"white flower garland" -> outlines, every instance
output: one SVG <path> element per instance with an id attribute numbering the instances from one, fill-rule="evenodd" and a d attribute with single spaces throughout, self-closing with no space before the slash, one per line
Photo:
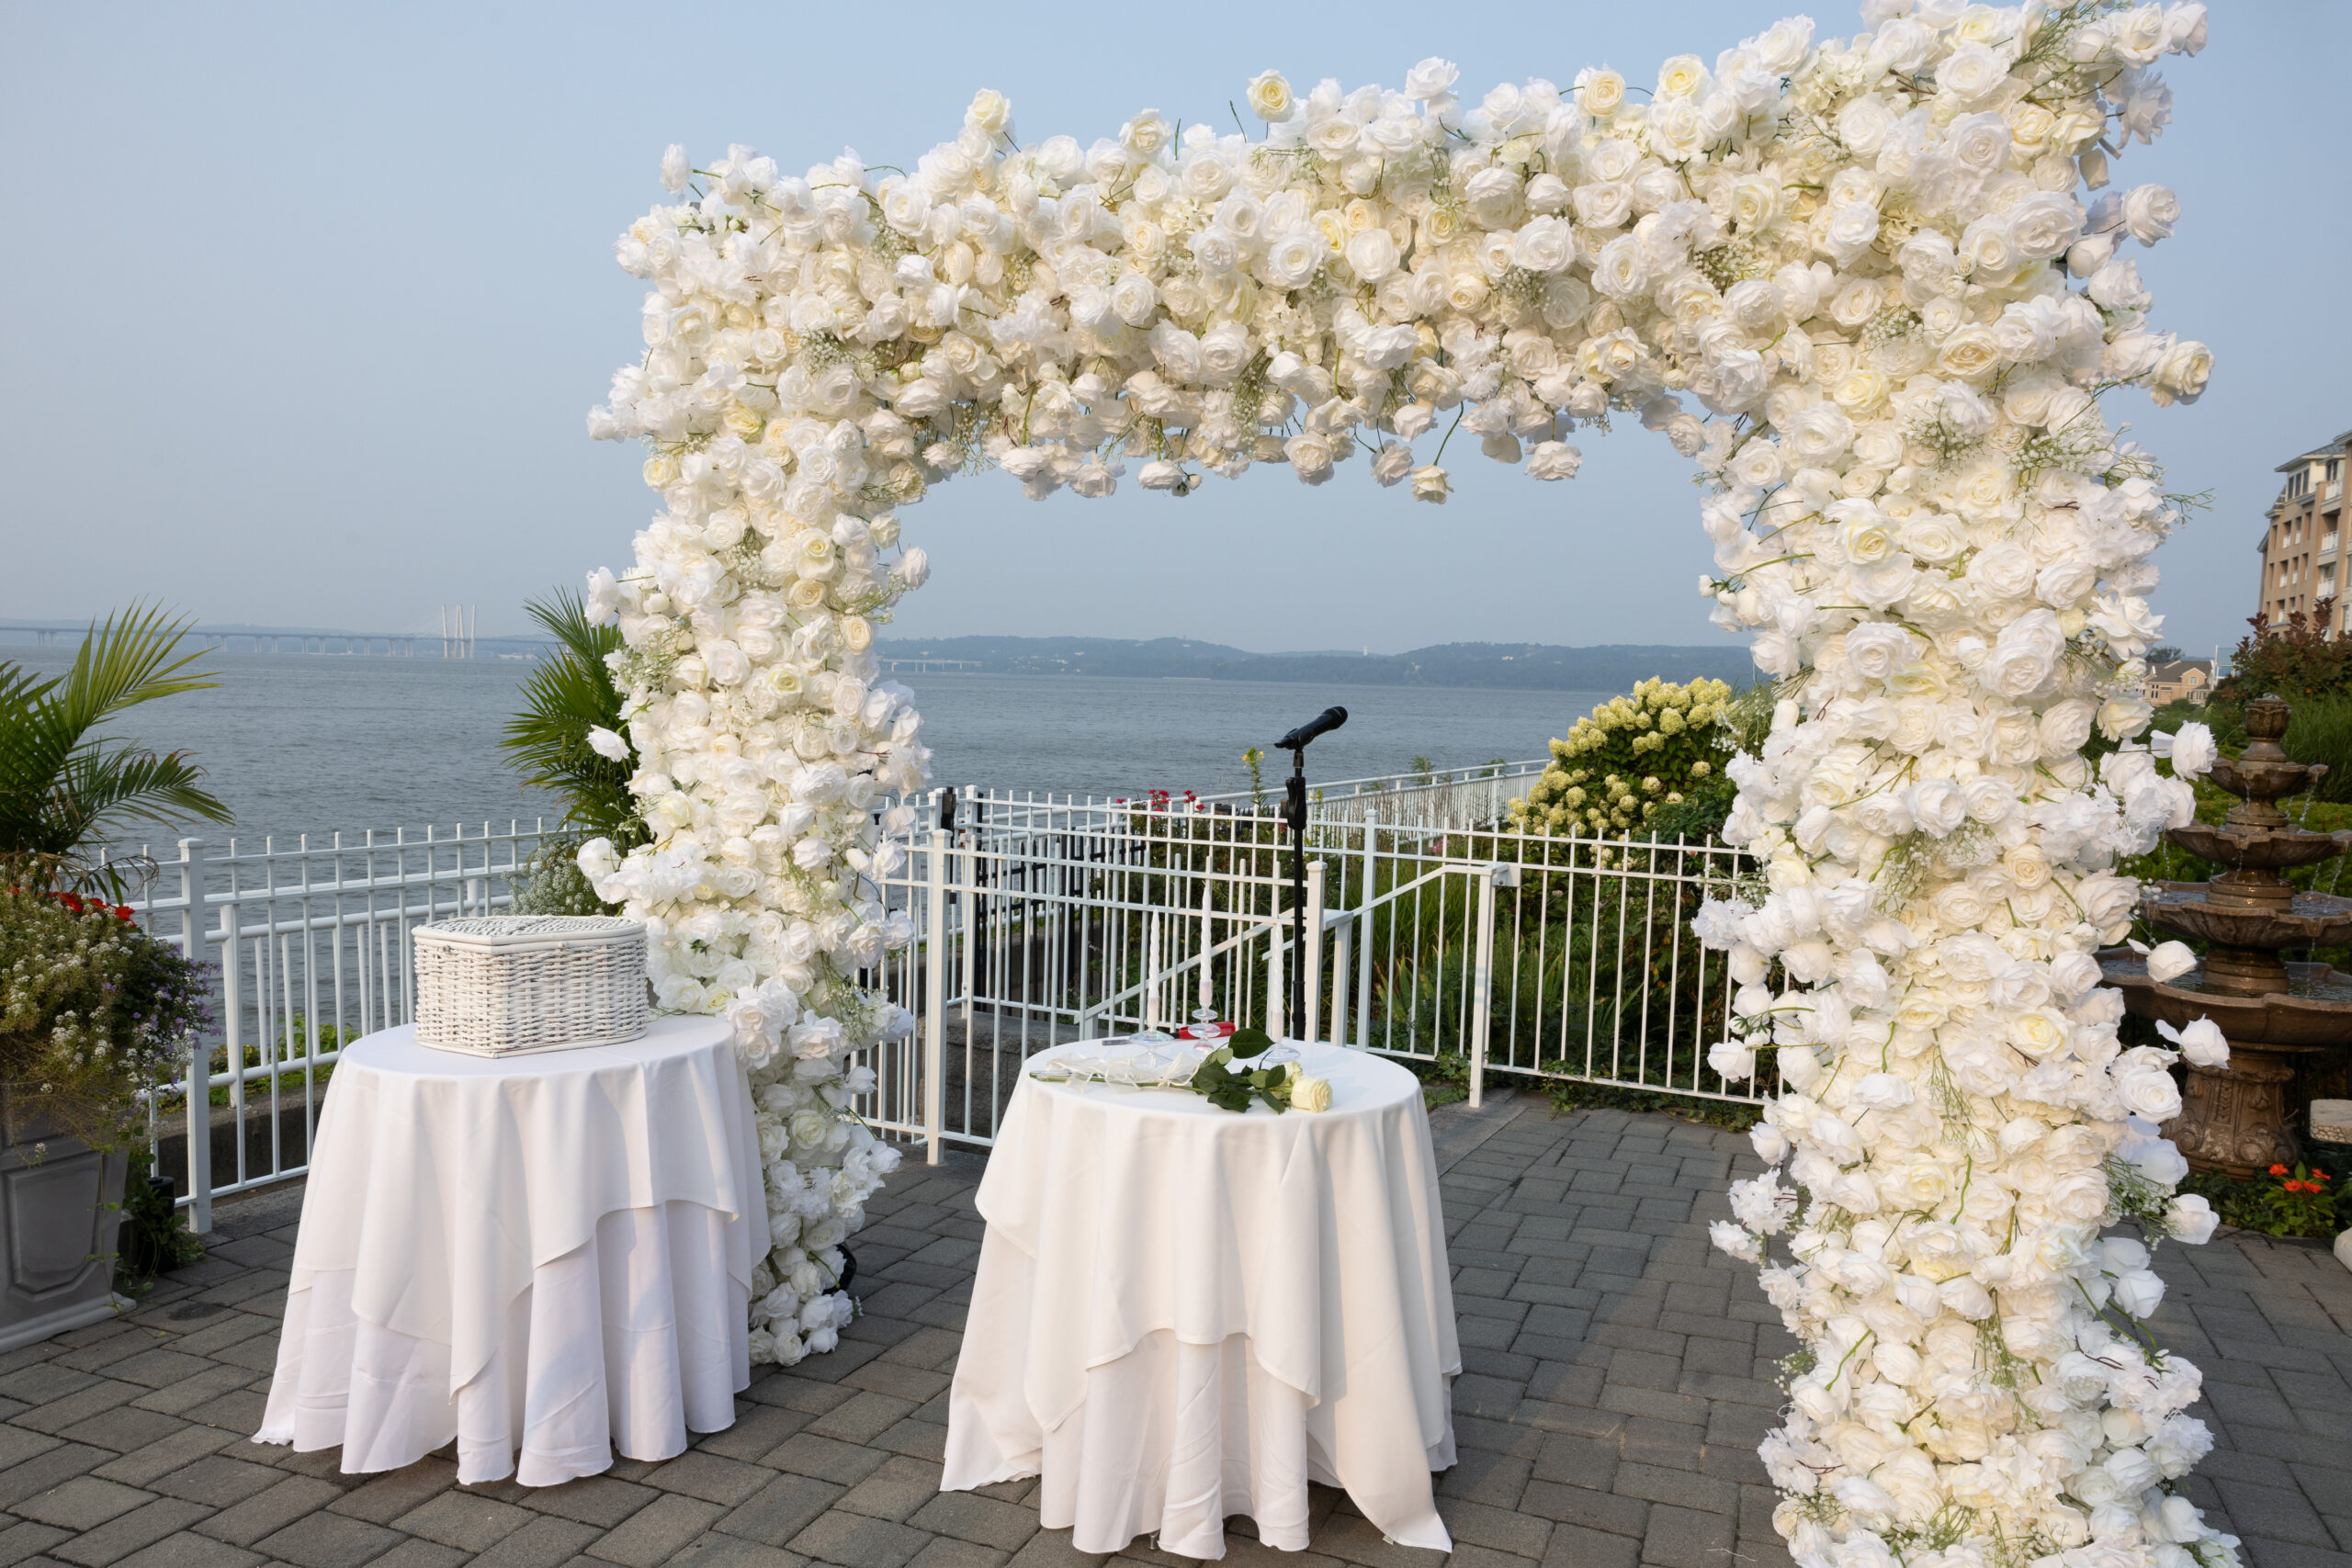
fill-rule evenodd
<path id="1" fill-rule="evenodd" d="M 729 1014 L 756 1068 L 777 1235 L 755 1318 L 763 1357 L 826 1348 L 842 1310 L 826 1277 L 892 1156 L 842 1111 L 869 1079 L 847 1059 L 909 1024 L 859 994 L 854 976 L 909 933 L 874 891 L 896 863 L 870 807 L 927 774 L 908 693 L 875 680 L 871 626 L 926 570 L 893 512 L 957 470 L 1001 466 L 1031 491 L 1109 494 L 1133 458 L 1144 487 L 1177 492 L 1272 461 L 1317 484 L 1362 452 L 1375 479 L 1442 502 L 1455 434 L 1543 479 L 1574 475 L 1574 427 L 1630 412 L 1700 463 L 1721 574 L 1702 585 L 1783 690 L 1764 754 L 1738 759 L 1732 836 L 1765 868 L 1749 898 L 1709 906 L 1700 932 L 1731 955 L 1741 1027 L 1713 1060 L 1740 1075 L 1771 1044 L 1783 1087 L 1756 1139 L 1771 1172 L 1736 1186 L 1718 1245 L 1765 1264 L 1764 1286 L 1806 1348 L 1765 1459 L 1786 1497 L 1775 1519 L 1805 1568 L 2233 1565 L 2235 1548 L 2169 1489 L 2211 1442 L 2187 1416 L 2199 1377 L 2139 1327 L 2163 1291 L 2141 1243 L 2098 1237 L 2115 1218 L 2200 1241 L 2214 1223 L 2154 1126 L 2178 1109 L 2165 1050 L 2121 1050 L 2092 949 L 2124 935 L 2138 889 L 2109 868 L 2190 811 L 2189 787 L 2133 745 L 2088 768 L 2084 741 L 2138 734 L 2153 551 L 2175 519 L 2152 462 L 2103 422 L 2096 395 L 2123 383 L 2192 400 L 2211 356 L 2144 323 L 2148 295 L 2118 244 L 2168 234 L 2177 205 L 2160 186 L 2098 196 L 2112 154 L 2169 118 L 2157 58 L 2202 47 L 2201 6 L 1870 0 L 1864 35 L 1816 43 L 1809 20 L 1787 20 L 1716 58 L 1668 60 L 1645 103 L 1609 69 L 1457 99 L 1453 67 L 1426 61 L 1398 91 L 1250 83 L 1263 141 L 1139 113 L 1111 141 L 1018 142 L 1003 99 L 982 92 L 958 136 L 900 174 L 843 157 L 795 178 L 742 146 L 700 171 L 673 148 L 659 206 L 618 242 L 621 265 L 647 279 L 644 361 L 620 372 L 591 433 L 648 441 L 647 479 L 663 499 L 626 581 L 591 580 L 596 608 L 618 617 L 650 847 L 582 852 L 598 891 L 650 921 L 662 1004 Z"/>

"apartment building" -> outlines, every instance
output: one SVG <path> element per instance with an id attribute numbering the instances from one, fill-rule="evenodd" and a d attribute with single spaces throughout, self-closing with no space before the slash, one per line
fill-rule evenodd
<path id="1" fill-rule="evenodd" d="M 2330 635 L 2352 628 L 2352 604 L 2345 602 L 2339 537 L 2346 458 L 2352 456 L 2352 431 L 2278 466 L 2277 471 L 2286 478 L 2257 547 L 2262 561 L 2257 611 L 2274 622 L 2283 622 L 2294 613 L 2314 614 L 2323 601 L 2327 602 Z"/>

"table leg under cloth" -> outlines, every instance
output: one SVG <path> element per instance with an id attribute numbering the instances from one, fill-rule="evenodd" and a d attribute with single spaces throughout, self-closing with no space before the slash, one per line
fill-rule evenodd
<path id="1" fill-rule="evenodd" d="M 695 1203 L 679 1201 L 604 1213 L 589 1243 L 536 1267 L 526 1288 L 507 1305 L 503 1331 L 487 1364 L 461 1387 L 451 1387 L 451 1347 L 360 1319 L 352 1309 L 353 1270 L 322 1271 L 287 1299 L 281 1353 L 258 1442 L 292 1443 L 299 1452 L 343 1447 L 342 1472 L 357 1474 L 401 1468 L 456 1441 L 460 1482 L 470 1484 L 514 1476 L 524 1485 L 551 1485 L 608 1469 L 615 1447 L 628 1459 L 659 1461 L 684 1451 L 688 1435 L 732 1426 L 735 1393 L 748 1385 L 748 1292 L 729 1272 L 725 1214 Z"/>

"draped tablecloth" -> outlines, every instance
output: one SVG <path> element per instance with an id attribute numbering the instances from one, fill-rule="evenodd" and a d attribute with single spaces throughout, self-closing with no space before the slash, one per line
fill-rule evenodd
<path id="1" fill-rule="evenodd" d="M 397 1469 L 457 1440 L 459 1480 L 549 1485 L 609 1468 L 615 1445 L 625 1457 L 653 1461 L 683 1452 L 687 1435 L 731 1426 L 734 1393 L 749 1384 L 747 1312 L 753 1268 L 769 1243 L 763 1184 L 747 1076 L 721 1020 L 660 1018 L 639 1042 L 491 1060 L 420 1046 L 406 1025 L 368 1036 L 341 1053 L 316 1134 L 272 1386 L 258 1440 L 310 1450 L 341 1446 L 345 1473 Z"/>
<path id="2" fill-rule="evenodd" d="M 1039 1474 L 1043 1524 L 1073 1529 L 1077 1551 L 1116 1553 L 1139 1534 L 1157 1531 L 1163 1551 L 1221 1558 L 1225 1517 L 1249 1513 L 1266 1544 L 1290 1551 L 1307 1546 L 1307 1481 L 1342 1486 L 1369 1520 L 1399 1543 L 1452 1550 L 1432 1502 L 1430 1473 L 1455 1462 L 1449 1389 L 1460 1369 L 1434 1157 L 1417 1079 L 1399 1066 L 1363 1052 L 1317 1045 L 1304 1066 L 1333 1083 L 1334 1107 L 1324 1113 L 1219 1111 L 1190 1092 L 1044 1083 L 1024 1075 L 1012 1099 L 977 1200 L 987 1226 L 951 1400 L 944 1491 Z"/>

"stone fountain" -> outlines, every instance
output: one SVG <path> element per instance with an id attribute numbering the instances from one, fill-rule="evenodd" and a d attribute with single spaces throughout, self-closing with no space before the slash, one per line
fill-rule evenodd
<path id="1" fill-rule="evenodd" d="M 2230 869 L 2208 882 L 2154 884 L 2141 908 L 2153 926 L 2211 944 L 2200 969 L 2165 984 L 2149 978 L 2143 958 L 2124 949 L 2100 954 L 2107 983 L 2120 988 L 2131 1014 L 2180 1027 L 2208 1017 L 2222 1031 L 2232 1047 L 2227 1067 L 2188 1066 L 2182 1112 L 2165 1130 L 2194 1168 L 2245 1178 L 2298 1159 L 2301 1147 L 2289 1122 L 2289 1097 L 2300 1060 L 2352 1043 L 2352 978 L 2323 964 L 2284 962 L 2283 952 L 2352 942 L 2352 898 L 2297 891 L 2278 874 L 2284 869 L 2318 863 L 2352 851 L 2352 833 L 2322 834 L 2293 825 L 2275 803 L 2314 784 L 2328 770 L 2289 761 L 2279 745 L 2290 711 L 2277 696 L 2264 696 L 2246 707 L 2247 743 L 2240 758 L 2216 760 L 2211 780 L 2240 801 L 2219 825 L 2197 824 L 2166 830 L 2172 843 Z"/>

